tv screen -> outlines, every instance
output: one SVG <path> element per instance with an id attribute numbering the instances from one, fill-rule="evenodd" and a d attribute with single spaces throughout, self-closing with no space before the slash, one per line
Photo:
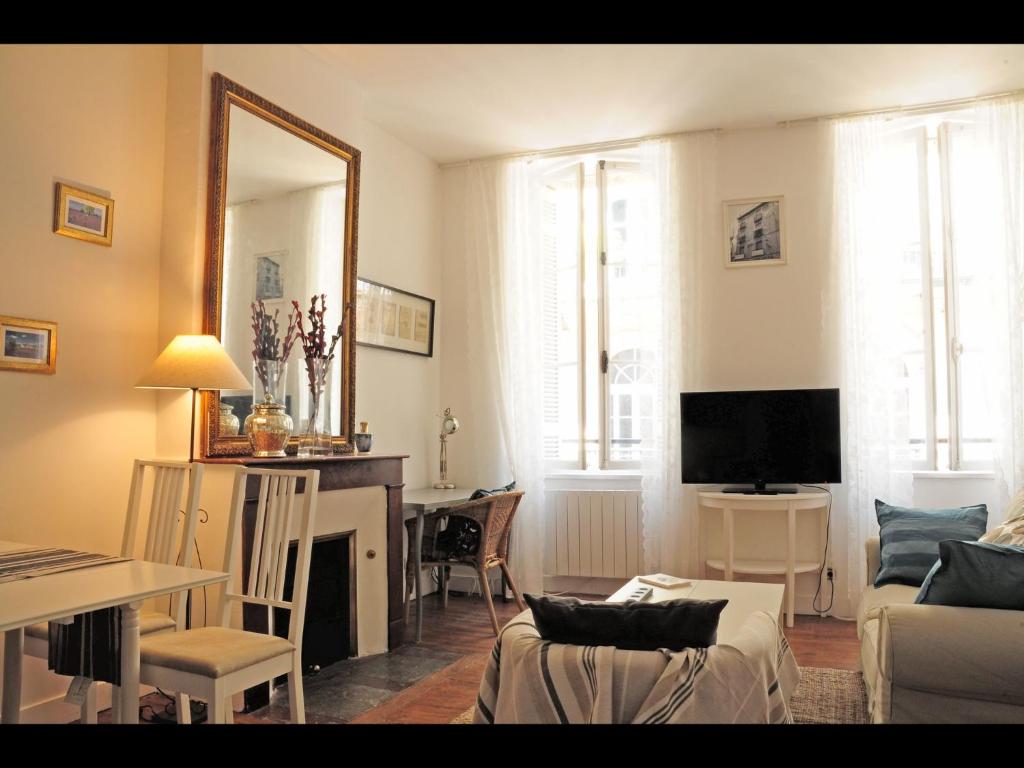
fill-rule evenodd
<path id="1" fill-rule="evenodd" d="M 804 389 L 719 392 L 689 392 L 681 394 L 682 483 L 750 483 L 762 489 L 766 483 L 841 483 L 839 389 Z"/>

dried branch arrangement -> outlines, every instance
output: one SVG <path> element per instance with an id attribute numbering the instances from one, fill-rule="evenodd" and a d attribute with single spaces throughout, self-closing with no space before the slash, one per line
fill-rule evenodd
<path id="1" fill-rule="evenodd" d="M 337 345 L 345 334 L 349 305 L 346 305 L 342 313 L 342 320 L 328 342 L 325 318 L 327 308 L 325 294 L 312 296 L 306 316 L 309 322 L 308 332 L 305 326 L 300 305 L 293 300 L 293 307 L 298 315 L 297 332 L 302 345 L 305 361 L 308 385 L 311 398 L 312 413 L 308 422 L 307 433 L 313 435 L 317 430 L 316 423 L 320 408 L 321 398 Z"/>
<path id="2" fill-rule="evenodd" d="M 252 327 L 254 334 L 253 349 L 252 354 L 257 373 L 265 390 L 268 389 L 269 380 L 266 362 L 271 361 L 283 362 L 287 360 L 298 334 L 301 321 L 301 312 L 296 304 L 296 312 L 289 312 L 287 325 L 283 339 L 280 335 L 279 314 L 281 310 L 275 310 L 273 316 L 266 310 L 263 300 L 251 304 Z"/>

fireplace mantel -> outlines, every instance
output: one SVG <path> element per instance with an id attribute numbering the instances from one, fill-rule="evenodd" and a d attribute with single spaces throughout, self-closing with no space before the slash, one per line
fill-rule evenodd
<path id="1" fill-rule="evenodd" d="M 388 648 L 392 649 L 401 644 L 403 636 L 403 521 L 402 512 L 403 460 L 409 456 L 402 454 L 368 454 L 335 455 L 316 458 L 300 458 L 292 456 L 281 458 L 259 459 L 252 457 L 214 457 L 203 459 L 204 463 L 216 465 L 240 465 L 253 468 L 302 469 L 316 469 L 320 471 L 319 492 L 382 486 L 386 489 L 386 498 L 388 626 Z M 253 519 L 259 487 L 259 477 L 250 477 L 246 490 L 246 500 L 243 516 L 243 557 L 250 553 L 252 545 Z M 244 626 L 248 629 L 267 631 L 266 610 L 258 608 L 244 611 Z M 243 575 L 248 573 L 248 564 L 243 564 Z"/>

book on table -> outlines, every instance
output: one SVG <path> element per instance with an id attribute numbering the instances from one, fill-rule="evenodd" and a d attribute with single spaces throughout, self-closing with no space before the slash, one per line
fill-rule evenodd
<path id="1" fill-rule="evenodd" d="M 666 589 L 671 589 L 689 586 L 692 584 L 691 580 L 672 576 L 667 574 L 657 573 L 658 574 L 642 575 L 637 577 L 640 582 L 646 584 Z"/>

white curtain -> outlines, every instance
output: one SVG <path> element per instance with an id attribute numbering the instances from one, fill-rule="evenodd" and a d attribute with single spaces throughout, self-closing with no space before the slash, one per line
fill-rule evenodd
<path id="1" fill-rule="evenodd" d="M 343 290 L 342 275 L 345 216 L 345 183 L 339 183 L 300 190 L 291 194 L 289 202 L 293 225 L 292 238 L 297 258 L 292 260 L 293 267 L 303 276 L 301 295 L 293 297 L 299 302 L 307 329 L 310 323 L 305 316 L 312 295 L 326 294 L 327 308 L 325 319 L 328 344 L 342 317 Z M 293 409 L 294 433 L 306 428 L 310 405 L 310 394 L 306 385 L 305 363 L 302 358 L 301 343 L 297 343 L 291 365 L 289 391 L 295 393 L 298 407 Z M 341 348 L 336 348 L 332 367 L 328 409 L 332 435 L 340 432 L 341 410 L 341 388 L 338 384 L 342 359 Z M 290 306 L 281 311 L 286 316 Z"/>
<path id="2" fill-rule="evenodd" d="M 481 378 L 474 391 L 485 393 L 483 400 L 474 403 L 474 415 L 484 423 L 490 414 L 495 414 L 510 476 L 525 493 L 517 514 L 510 554 L 510 569 L 520 591 L 540 594 L 543 590 L 544 515 L 543 400 L 543 268 L 540 226 L 540 199 L 537 176 L 529 159 L 473 162 L 468 165 L 464 200 L 470 349 L 474 369 L 466 374 Z"/>
<path id="3" fill-rule="evenodd" d="M 643 335 L 656 354 L 653 359 L 654 386 L 652 443 L 642 462 L 643 546 L 645 572 L 661 572 L 690 577 L 699 576 L 696 489 L 681 483 L 680 393 L 693 387 L 696 375 L 696 347 L 698 308 L 697 274 L 699 257 L 713 251 L 717 203 L 714 181 L 716 135 L 701 134 L 644 142 L 641 148 L 642 172 L 649 183 L 652 214 L 648 245 L 658 278 L 652 282 L 648 313 L 644 318 Z"/>
<path id="4" fill-rule="evenodd" d="M 988 277 L 986 294 L 991 311 L 991 336 L 984 348 L 985 358 L 984 373 L 988 389 L 988 402 L 993 428 L 997 507 L 989 512 L 989 526 L 1000 523 L 1009 497 L 1024 486 L 1024 99 L 1019 97 L 982 102 L 975 107 L 975 142 L 979 168 L 977 188 L 971 191 L 978 199 L 981 224 L 976 230 L 979 241 L 971 244 L 971 257 L 981 260 L 984 266 L 979 272 Z"/>
<path id="5" fill-rule="evenodd" d="M 839 312 L 841 373 L 840 384 L 843 437 L 843 484 L 837 492 L 831 528 L 832 561 L 836 569 L 835 615 L 853 617 L 866 578 L 864 540 L 878 531 L 873 502 L 877 498 L 893 504 L 909 505 L 912 493 L 906 372 L 901 354 L 915 343 L 901 320 L 900 308 L 907 302 L 903 282 L 904 257 L 901 230 L 907 220 L 905 188 L 897 158 L 904 136 L 879 117 L 835 122 L 832 127 L 834 172 L 832 255 Z"/>

